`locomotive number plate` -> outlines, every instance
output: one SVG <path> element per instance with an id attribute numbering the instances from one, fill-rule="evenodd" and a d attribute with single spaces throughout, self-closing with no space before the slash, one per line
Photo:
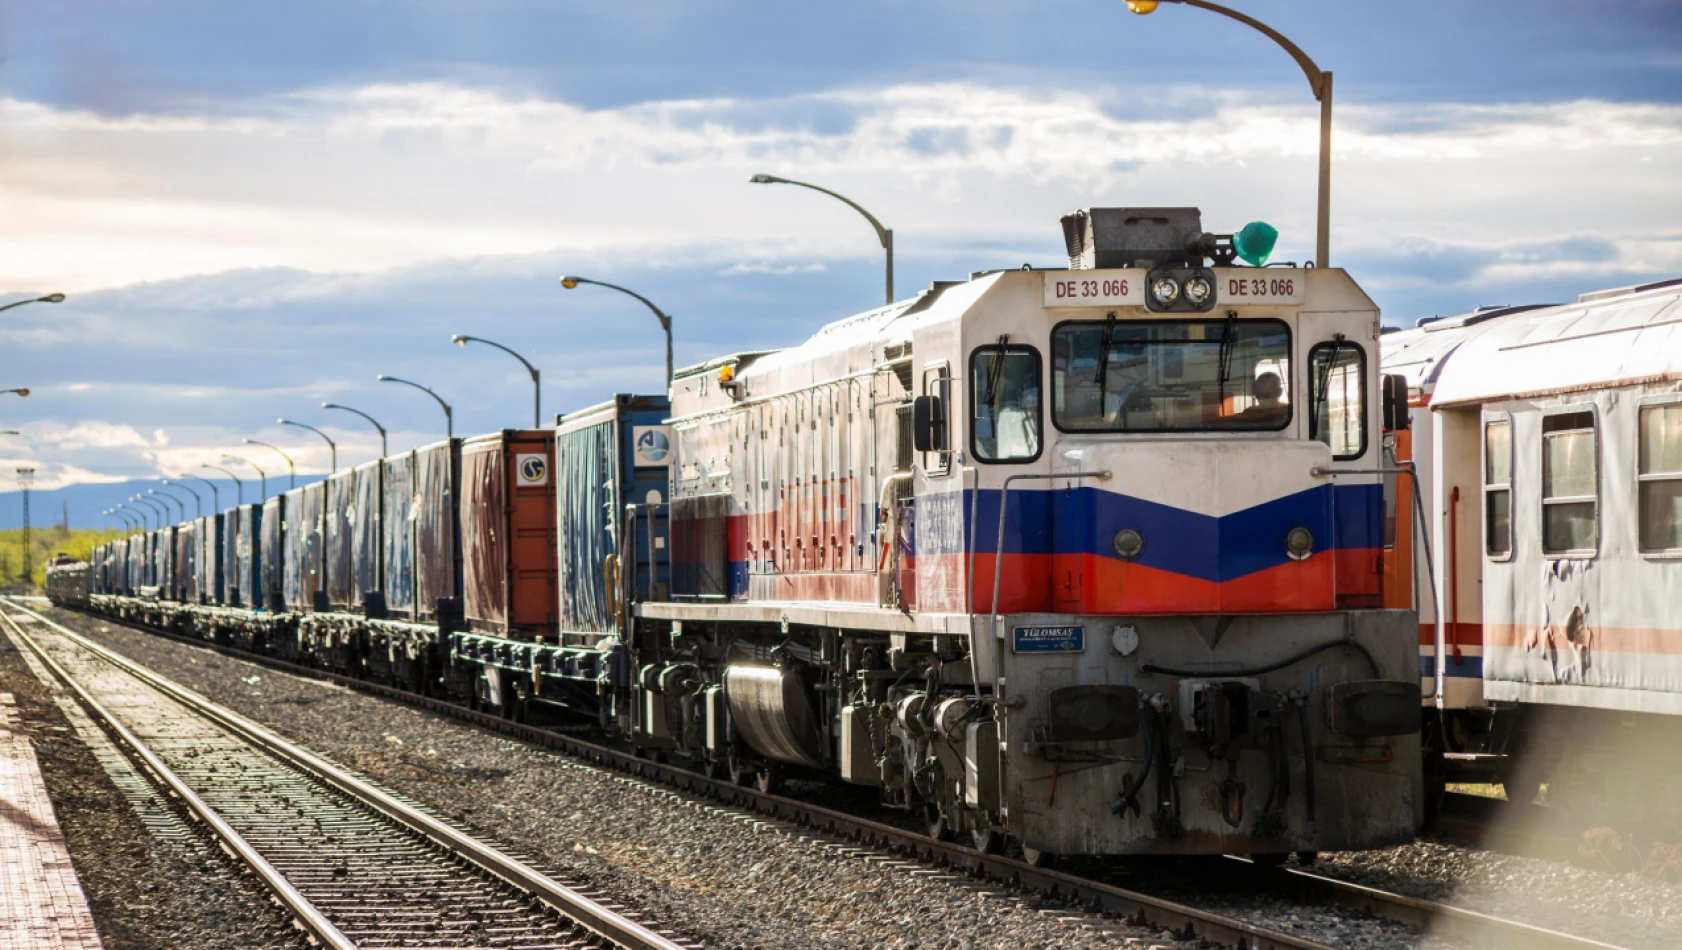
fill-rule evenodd
<path id="1" fill-rule="evenodd" d="M 1013 653 L 1064 652 L 1084 652 L 1084 626 L 1018 626 L 1013 628 Z"/>
<path id="2" fill-rule="evenodd" d="M 1216 295 L 1221 304 L 1245 304 L 1293 305 L 1302 303 L 1306 280 L 1305 272 L 1292 268 L 1216 268 Z"/>
<path id="3" fill-rule="evenodd" d="M 1147 271 L 1140 269 L 1103 269 L 1086 271 L 1048 272 L 1045 277 L 1043 306 L 1047 307 L 1140 306 L 1145 305 L 1144 288 Z"/>

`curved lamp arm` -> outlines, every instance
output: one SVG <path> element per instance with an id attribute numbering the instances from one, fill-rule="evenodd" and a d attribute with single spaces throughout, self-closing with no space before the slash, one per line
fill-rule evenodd
<path id="1" fill-rule="evenodd" d="M 381 458 L 388 456 L 387 431 L 376 419 L 366 413 L 348 406 L 324 401 L 320 406 L 325 409 L 337 409 L 353 413 L 363 418 L 375 427 L 379 433 L 382 441 Z"/>

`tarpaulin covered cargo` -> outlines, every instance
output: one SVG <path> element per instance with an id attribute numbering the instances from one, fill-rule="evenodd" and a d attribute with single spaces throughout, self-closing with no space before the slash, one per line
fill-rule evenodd
<path id="1" fill-rule="evenodd" d="M 345 519 L 350 536 L 351 566 L 349 605 L 353 609 L 367 605 L 369 594 L 381 593 L 383 580 L 383 550 L 381 529 L 384 494 L 382 489 L 384 468 L 380 461 L 363 464 L 355 469 L 354 496 L 348 513 Z"/>
<path id="2" fill-rule="evenodd" d="M 462 444 L 460 501 L 463 615 L 469 630 L 522 639 L 554 638 L 557 602 L 555 584 L 556 545 L 553 482 L 554 433 L 540 430 L 508 430 L 467 440 Z"/>
<path id="3" fill-rule="evenodd" d="M 275 612 L 287 610 L 289 606 L 284 596 L 286 556 L 285 545 L 286 526 L 285 519 L 286 496 L 279 495 L 263 500 L 260 520 L 260 551 L 258 560 L 264 609 Z"/>
<path id="4" fill-rule="evenodd" d="M 289 531 L 296 529 L 300 536 L 298 541 L 299 563 L 297 574 L 299 589 L 297 599 L 288 598 L 293 611 L 315 611 L 326 607 L 327 579 L 325 524 L 327 487 L 325 482 L 316 482 L 298 490 L 298 510 L 293 512 L 288 504 Z"/>
<path id="5" fill-rule="evenodd" d="M 669 437 L 662 423 L 670 408 L 665 396 L 618 395 L 613 401 L 565 416 L 557 428 L 555 455 L 557 461 L 556 490 L 559 626 L 561 635 L 592 638 L 619 630 L 608 590 L 608 560 L 625 556 L 630 563 L 621 567 L 622 586 L 629 591 L 667 584 L 666 551 L 648 546 L 645 521 L 631 536 L 624 516 L 626 503 L 643 504 L 651 495 L 663 499 L 668 486 Z M 664 509 L 656 512 L 655 536 L 664 540 Z"/>
<path id="6" fill-rule="evenodd" d="M 459 463 L 460 441 L 453 439 L 414 450 L 416 498 L 414 511 L 415 605 L 418 620 L 436 620 L 438 601 L 448 599 L 459 606 L 461 586 L 461 559 L 458 541 L 456 500 L 459 495 Z"/>
<path id="7" fill-rule="evenodd" d="M 172 577 L 171 569 L 173 558 L 176 530 L 174 526 L 165 526 L 153 532 L 151 586 L 159 587 L 159 597 L 168 596 Z"/>
<path id="8" fill-rule="evenodd" d="M 224 572 L 224 604 L 255 609 L 265 607 L 261 561 L 262 543 L 262 505 L 239 505 L 224 512 L 225 558 L 228 566 Z"/>
<path id="9" fill-rule="evenodd" d="M 224 519 L 221 514 L 212 514 L 200 519 L 197 594 L 196 600 L 205 603 L 219 603 L 222 598 L 224 565 L 224 545 L 223 541 Z"/>
<path id="10" fill-rule="evenodd" d="M 384 500 L 381 520 L 383 589 L 387 611 L 395 618 L 413 619 L 415 610 L 414 577 L 414 538 L 413 523 L 415 504 L 415 455 L 411 452 L 383 459 L 382 492 Z"/>
<path id="11" fill-rule="evenodd" d="M 350 521 L 354 517 L 357 471 L 353 469 L 334 475 L 326 481 L 326 505 L 323 518 L 324 524 L 325 565 L 327 602 L 330 609 L 343 612 L 361 604 L 353 595 L 353 532 Z"/>
<path id="12" fill-rule="evenodd" d="M 196 590 L 198 541 L 198 521 L 188 521 L 176 527 L 172 558 L 172 575 L 169 588 L 169 598 L 177 601 L 186 602 L 191 600 Z"/>

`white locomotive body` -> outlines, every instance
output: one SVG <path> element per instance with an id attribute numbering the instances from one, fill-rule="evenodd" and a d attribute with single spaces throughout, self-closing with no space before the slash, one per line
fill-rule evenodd
<path id="1" fill-rule="evenodd" d="M 638 602 L 631 649 L 639 670 L 633 707 L 623 713 L 638 740 L 769 782 L 791 766 L 881 787 L 884 802 L 922 811 L 937 832 L 969 832 L 985 847 L 1015 836 L 1028 854 L 1283 853 L 1376 846 L 1410 839 L 1421 819 L 1417 621 L 1412 610 L 1384 608 L 1384 502 L 1377 308 L 1343 270 L 1231 267 L 1231 250 L 1201 231 L 1195 209 L 1094 209 L 1064 218 L 1072 269 L 991 271 L 831 325 L 799 347 L 726 357 L 679 373 L 672 386 L 671 564 L 669 599 Z"/>

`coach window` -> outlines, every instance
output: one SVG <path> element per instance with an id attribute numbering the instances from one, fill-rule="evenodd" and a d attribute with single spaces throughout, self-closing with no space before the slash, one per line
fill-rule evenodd
<path id="1" fill-rule="evenodd" d="M 1034 347 L 1010 345 L 1002 339 L 999 345 L 980 347 L 973 351 L 970 366 L 971 440 L 974 457 L 985 462 L 1027 462 L 1038 458 L 1041 452 L 1041 355 Z"/>
<path id="2" fill-rule="evenodd" d="M 1484 433 L 1484 489 L 1485 509 L 1484 528 L 1487 554 L 1492 557 L 1505 557 L 1511 554 L 1512 546 L 1511 523 L 1511 428 L 1510 421 L 1503 419 L 1487 422 Z"/>
<path id="3" fill-rule="evenodd" d="M 1309 416 L 1310 437 L 1331 446 L 1333 458 L 1337 460 L 1352 460 L 1364 454 L 1366 441 L 1365 380 L 1365 353 L 1358 345 L 1342 340 L 1318 344 L 1309 353 L 1309 380 L 1312 387 Z"/>
<path id="4" fill-rule="evenodd" d="M 1640 546 L 1643 552 L 1682 553 L 1682 401 L 1665 404 L 1645 406 L 1640 409 L 1638 458 Z"/>
<path id="5" fill-rule="evenodd" d="M 1548 554 L 1593 553 L 1597 543 L 1597 434 L 1593 411 L 1575 411 L 1544 416 L 1542 421 L 1543 437 L 1542 479 L 1543 551 Z"/>

